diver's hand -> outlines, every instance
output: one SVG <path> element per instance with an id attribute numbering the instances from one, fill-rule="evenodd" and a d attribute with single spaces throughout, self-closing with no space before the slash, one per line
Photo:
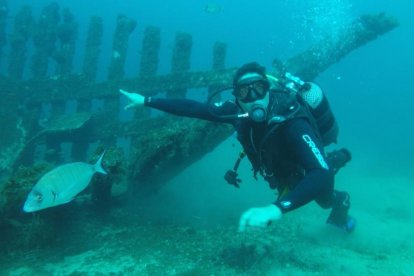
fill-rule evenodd
<path id="1" fill-rule="evenodd" d="M 242 214 L 239 223 L 239 232 L 244 232 L 248 226 L 265 228 L 264 227 L 268 226 L 272 221 L 275 221 L 281 218 L 282 214 L 281 210 L 276 206 L 276 205 L 272 204 L 264 207 L 255 208 L 251 208 Z"/>
<path id="2" fill-rule="evenodd" d="M 127 97 L 130 101 L 130 103 L 124 107 L 125 110 L 129 109 L 133 107 L 140 106 L 144 105 L 145 99 L 145 97 L 144 96 L 137 93 L 131 93 L 121 89 L 119 89 L 119 92 Z"/>

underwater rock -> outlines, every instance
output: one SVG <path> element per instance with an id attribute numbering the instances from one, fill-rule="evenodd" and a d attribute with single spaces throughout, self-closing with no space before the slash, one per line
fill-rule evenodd
<path id="1" fill-rule="evenodd" d="M 239 246 L 233 246 L 225 248 L 221 253 L 220 257 L 223 262 L 229 266 L 243 270 L 248 270 L 259 263 L 265 258 L 271 257 L 271 248 L 264 244 L 252 243 L 243 243 Z"/>

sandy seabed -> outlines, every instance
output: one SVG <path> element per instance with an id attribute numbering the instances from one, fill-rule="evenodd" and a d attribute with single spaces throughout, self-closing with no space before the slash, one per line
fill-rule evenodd
<path id="1" fill-rule="evenodd" d="M 355 233 L 348 234 L 323 223 L 327 212 L 312 204 L 284 217 L 281 221 L 263 230 L 252 230 L 246 233 L 237 233 L 236 226 L 230 222 L 237 222 L 237 218 L 232 218 L 229 222 L 206 227 L 202 218 L 194 218 L 198 223 L 174 222 L 174 218 L 168 219 L 163 218 L 149 220 L 145 214 L 129 211 L 125 208 L 115 208 L 104 216 L 95 216 L 92 211 L 80 216 L 73 216 L 68 228 L 58 235 L 56 243 L 42 249 L 18 250 L 9 253 L 1 262 L 1 275 L 8 275 L 414 275 L 413 216 L 409 209 L 411 195 L 395 189 L 389 192 L 389 183 L 401 188 L 409 187 L 409 179 L 401 178 L 365 178 L 360 175 L 354 177 L 366 185 L 359 188 L 353 201 L 354 208 L 352 214 L 359 220 Z M 377 188 L 373 194 L 368 181 L 374 182 Z"/>

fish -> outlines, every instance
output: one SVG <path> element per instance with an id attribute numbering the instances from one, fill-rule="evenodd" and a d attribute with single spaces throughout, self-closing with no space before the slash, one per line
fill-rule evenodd
<path id="1" fill-rule="evenodd" d="M 121 57 L 121 54 L 117 51 L 113 51 L 113 59 L 117 59 Z"/>
<path id="2" fill-rule="evenodd" d="M 57 167 L 43 175 L 40 179 L 34 186 L 27 196 L 26 200 L 23 206 L 23 212 L 33 212 L 60 205 L 65 204 L 71 201 L 82 191 L 88 186 L 92 178 L 95 173 L 108 174 L 102 166 L 102 161 L 105 153 L 105 151 L 94 165 L 82 162 L 75 162 L 62 165 Z"/>
<path id="3" fill-rule="evenodd" d="M 211 14 L 219 14 L 221 12 L 222 8 L 219 4 L 215 3 L 209 3 L 205 5 L 204 10 L 206 13 Z"/>

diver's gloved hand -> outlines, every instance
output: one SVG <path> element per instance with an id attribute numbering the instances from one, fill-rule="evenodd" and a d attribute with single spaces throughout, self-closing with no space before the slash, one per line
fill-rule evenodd
<path id="1" fill-rule="evenodd" d="M 131 93 L 121 89 L 120 88 L 119 92 L 127 97 L 130 101 L 130 103 L 123 108 L 126 110 L 136 106 L 140 106 L 144 105 L 145 99 L 145 97 L 144 96 L 137 93 Z"/>
<path id="2" fill-rule="evenodd" d="M 272 204 L 264 207 L 255 208 L 251 208 L 242 214 L 239 223 L 239 232 L 244 232 L 248 226 L 259 227 L 263 228 L 269 225 L 273 221 L 279 220 L 282 215 L 281 211 L 276 205 Z"/>

